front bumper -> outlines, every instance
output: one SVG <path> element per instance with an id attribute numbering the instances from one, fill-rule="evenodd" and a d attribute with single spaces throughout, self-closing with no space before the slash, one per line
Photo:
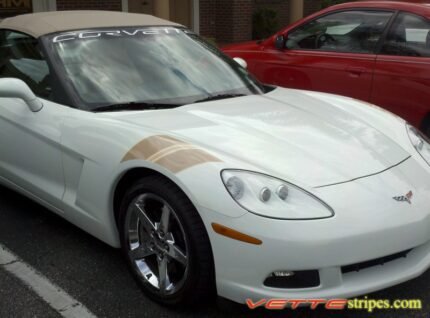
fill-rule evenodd
<path id="1" fill-rule="evenodd" d="M 235 278 L 229 279 L 222 279 L 217 280 L 217 287 L 219 295 L 243 304 L 248 299 L 255 301 L 262 299 L 280 298 L 285 299 L 329 299 L 348 298 L 365 294 L 393 286 L 417 277 L 424 273 L 430 266 L 430 242 L 411 251 L 406 258 L 402 258 L 385 264 L 381 266 L 377 266 L 360 271 L 346 274 L 342 274 L 341 270 L 339 266 L 328 267 L 319 269 L 320 279 L 321 283 L 319 287 L 303 289 L 288 289 L 270 288 L 262 285 L 261 282 L 253 282 L 239 281 Z"/>
<path id="2" fill-rule="evenodd" d="M 347 298 L 364 294 L 395 285 L 418 276 L 430 267 L 430 169 L 416 163 L 415 159 L 411 158 L 397 167 L 378 175 L 331 187 L 315 189 L 315 194 L 330 205 L 335 210 L 335 216 L 330 219 L 298 221 L 268 219 L 249 213 L 237 218 L 232 218 L 203 207 L 198 207 L 208 230 L 214 254 L 218 295 L 243 304 L 249 297 L 255 301 L 264 298 Z M 295 271 L 318 270 L 320 278 L 320 285 L 312 288 L 274 288 L 265 286 L 263 282 L 272 272 L 282 270 Z M 211 222 L 219 223 L 264 241 L 262 245 L 254 245 L 236 241 L 212 232 Z M 370 266 L 357 272 L 342 273 L 342 267 L 379 258 L 401 252 L 411 250 L 405 258 L 399 258 L 381 265 Z M 413 190 L 414 195 L 412 204 L 393 200 L 394 196 L 408 193 Z"/>

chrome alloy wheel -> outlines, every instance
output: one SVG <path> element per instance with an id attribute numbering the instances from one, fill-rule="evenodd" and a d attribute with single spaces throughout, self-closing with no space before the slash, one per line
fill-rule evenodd
<path id="1" fill-rule="evenodd" d="M 187 239 L 182 225 L 174 210 L 171 207 L 163 198 L 151 193 L 146 193 L 138 196 L 131 202 L 128 208 L 125 225 L 125 230 L 127 237 L 127 245 L 128 255 L 135 269 L 143 279 L 144 283 L 153 288 L 162 295 L 170 295 L 179 291 L 188 277 L 189 263 L 187 251 L 189 251 Z"/>

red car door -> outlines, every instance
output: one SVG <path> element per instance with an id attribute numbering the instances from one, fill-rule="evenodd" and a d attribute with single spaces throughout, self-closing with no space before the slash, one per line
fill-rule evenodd
<path id="1" fill-rule="evenodd" d="M 261 63 L 255 63 L 255 74 L 264 82 L 286 87 L 312 90 L 339 94 L 369 101 L 371 93 L 373 74 L 376 58 L 375 50 L 389 21 L 393 14 L 391 11 L 359 9 L 348 9 L 322 15 L 287 32 L 284 36 L 286 40 L 284 49 L 280 50 L 273 45 L 267 48 L 259 54 L 265 55 Z"/>
<path id="2" fill-rule="evenodd" d="M 430 136 L 430 21 L 423 17 L 410 13 L 400 12 L 394 21 L 376 61 L 373 90 L 372 89 L 371 101 L 375 104 L 382 106 L 404 118 L 416 126 L 420 128 Z"/>

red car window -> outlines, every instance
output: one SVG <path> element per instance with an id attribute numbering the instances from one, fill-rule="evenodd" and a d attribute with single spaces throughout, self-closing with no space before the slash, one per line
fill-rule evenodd
<path id="1" fill-rule="evenodd" d="M 373 53 L 393 13 L 384 11 L 356 10 L 338 12 L 321 17 L 306 24 L 291 32 L 286 43 L 287 49 L 298 49 L 328 51 L 355 53 Z"/>
<path id="2" fill-rule="evenodd" d="M 400 13 L 396 19 L 384 44 L 381 53 L 388 55 L 408 56 L 425 57 L 430 57 L 430 22 L 425 18 L 409 13 Z"/>

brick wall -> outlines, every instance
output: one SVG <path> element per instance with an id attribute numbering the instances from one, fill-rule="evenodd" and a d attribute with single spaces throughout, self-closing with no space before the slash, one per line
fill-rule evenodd
<path id="1" fill-rule="evenodd" d="M 225 25 L 225 34 L 230 36 L 230 40 L 233 42 L 244 41 L 249 40 L 252 36 L 252 16 L 254 8 L 253 7 L 253 0 L 235 0 L 231 1 L 232 9 L 232 23 L 229 25 Z"/>
<path id="2" fill-rule="evenodd" d="M 57 0 L 57 10 L 105 10 L 120 11 L 122 10 L 121 5 L 121 0 Z"/>
<path id="3" fill-rule="evenodd" d="M 245 41 L 251 38 L 252 32 L 252 24 L 253 0 L 216 0 L 216 38 L 218 42 L 222 42 L 224 43 Z"/>
<path id="4" fill-rule="evenodd" d="M 255 0 L 254 3 L 254 11 L 264 8 L 275 10 L 278 14 L 279 28 L 286 27 L 289 23 L 289 1 L 287 0 Z"/>
<path id="5" fill-rule="evenodd" d="M 320 0 L 304 0 L 304 16 L 307 16 L 316 12 L 320 10 L 321 9 L 322 1 Z"/>
<path id="6" fill-rule="evenodd" d="M 205 37 L 213 38 L 222 43 L 238 42 L 250 40 L 252 36 L 252 16 L 255 11 L 261 8 L 270 8 L 278 12 L 279 22 L 279 27 L 281 28 L 289 24 L 288 2 L 296 0 L 200 0 L 200 34 Z M 57 10 L 114 10 L 121 11 L 121 0 L 57 0 Z M 308 15 L 320 9 L 322 0 L 304 0 L 305 4 L 304 10 L 304 14 Z"/>
<path id="7" fill-rule="evenodd" d="M 219 42 L 232 42 L 232 31 L 234 27 L 233 17 L 234 19 L 232 8 L 232 2 L 229 0 L 216 0 L 216 7 L 215 11 L 216 19 L 216 31 L 215 29 L 216 40 Z"/>
<path id="8" fill-rule="evenodd" d="M 216 37 L 216 31 L 217 27 L 216 20 L 216 1 L 212 0 L 200 0 L 199 11 L 200 9 L 200 34 L 205 37 L 215 39 Z"/>
<path id="9" fill-rule="evenodd" d="M 200 34 L 205 37 L 216 39 L 217 42 L 224 43 L 237 42 L 250 40 L 252 36 L 252 15 L 257 9 L 268 8 L 275 10 L 278 14 L 279 24 L 279 28 L 283 28 L 289 24 L 289 1 L 296 1 L 294 0 L 200 0 Z M 322 0 L 304 0 L 304 15 L 308 15 L 320 10 Z"/>

